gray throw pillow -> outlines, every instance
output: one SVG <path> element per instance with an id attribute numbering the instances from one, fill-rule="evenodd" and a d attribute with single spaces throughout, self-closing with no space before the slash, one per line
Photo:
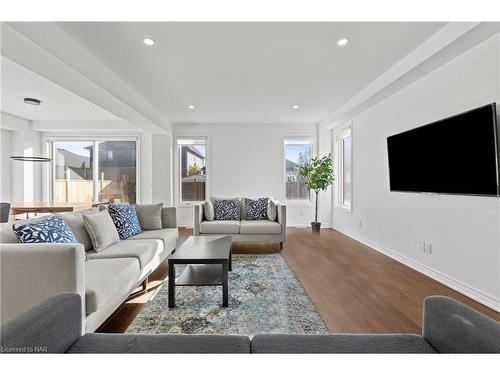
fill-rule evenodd
<path id="1" fill-rule="evenodd" d="M 273 222 L 277 220 L 277 207 L 276 202 L 272 199 L 270 198 L 268 202 L 267 213 L 268 219 Z"/>
<path id="2" fill-rule="evenodd" d="M 83 221 L 86 229 L 91 239 L 95 251 L 99 252 L 103 250 L 107 247 L 119 241 L 119 236 L 114 223 L 108 211 L 106 209 L 92 215 L 83 214 Z"/>
<path id="3" fill-rule="evenodd" d="M 163 203 L 159 203 L 157 204 L 136 204 L 135 207 L 141 228 L 144 230 L 155 230 L 162 229 L 162 213 Z"/>
<path id="4" fill-rule="evenodd" d="M 214 219 L 214 207 L 211 201 L 209 200 L 208 200 L 203 203 L 204 215 L 206 220 L 209 221 L 213 221 Z"/>
<path id="5" fill-rule="evenodd" d="M 61 217 L 71 230 L 74 234 L 78 241 L 78 242 L 83 244 L 86 251 L 91 250 L 93 246 L 92 241 L 85 227 L 83 220 L 83 214 L 90 215 L 100 212 L 97 208 L 92 208 L 81 211 L 71 212 L 57 214 L 57 216 Z"/>

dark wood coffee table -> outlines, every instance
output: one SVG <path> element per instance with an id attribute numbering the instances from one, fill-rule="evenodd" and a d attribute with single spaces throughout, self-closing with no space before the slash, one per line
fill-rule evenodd
<path id="1" fill-rule="evenodd" d="M 228 307 L 228 273 L 232 268 L 232 261 L 231 240 L 231 236 L 191 236 L 168 258 L 168 307 L 171 308 L 175 307 L 175 286 L 201 286 L 222 285 L 223 289 L 223 298 L 222 307 Z M 186 264 L 188 265 L 177 279 L 175 273 L 175 264 Z"/>

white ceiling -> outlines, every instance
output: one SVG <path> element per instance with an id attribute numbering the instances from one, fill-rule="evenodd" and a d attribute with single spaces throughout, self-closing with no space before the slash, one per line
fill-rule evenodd
<path id="1" fill-rule="evenodd" d="M 31 120 L 48 121 L 58 121 L 62 120 L 69 121 L 78 121 L 101 120 L 108 121 L 119 120 L 116 116 L 104 110 L 98 106 L 59 86 L 47 79 L 4 57 L 1 57 L 1 111 Z M 42 106 L 37 106 L 27 105 L 22 101 L 26 97 L 32 97 L 42 100 Z"/>
<path id="2" fill-rule="evenodd" d="M 76 23 L 57 23 L 61 28 L 109 68 L 128 85 L 173 122 L 228 123 L 316 123 L 345 103 L 357 93 L 441 28 L 445 23 L 239 23 L 191 23 L 80 22 Z M 153 47 L 147 47 L 141 41 L 148 36 L 156 42 Z M 343 48 L 337 46 L 337 40 L 344 37 L 351 41 Z M 300 105 L 299 111 L 290 109 L 293 104 Z M 187 110 L 190 104 L 197 106 L 195 110 Z"/>

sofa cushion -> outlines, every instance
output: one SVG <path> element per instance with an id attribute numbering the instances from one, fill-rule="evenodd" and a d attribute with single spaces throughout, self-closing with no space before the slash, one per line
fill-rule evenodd
<path id="1" fill-rule="evenodd" d="M 19 241 L 13 230 L 12 225 L 12 223 L 1 223 L 0 226 L 0 243 L 6 244 L 11 243 L 19 243 Z"/>
<path id="2" fill-rule="evenodd" d="M 164 250 L 168 251 L 169 253 L 176 248 L 176 243 L 178 236 L 178 228 L 164 228 L 166 229 L 144 231 L 138 234 L 127 239 L 127 241 L 132 240 L 141 240 L 154 239 L 163 241 Z"/>
<path id="3" fill-rule="evenodd" d="M 236 220 L 226 220 L 220 221 L 214 220 L 216 221 L 204 221 L 200 223 L 200 233 L 205 234 L 238 234 L 240 231 L 240 222 Z"/>
<path id="4" fill-rule="evenodd" d="M 144 239 L 142 240 L 136 240 L 132 241 L 128 240 L 122 240 L 108 247 L 104 250 L 98 253 L 93 250 L 88 251 L 87 255 L 89 259 L 104 259 L 127 258 L 134 258 L 138 259 L 140 266 L 140 270 L 144 269 L 147 265 L 155 256 L 163 251 L 163 241 L 151 239 L 150 240 Z"/>
<path id="5" fill-rule="evenodd" d="M 436 353 L 436 350 L 421 336 L 413 334 L 351 334 L 317 335 L 281 334 L 258 334 L 253 337 L 251 343 L 251 349 L 252 353 Z"/>
<path id="6" fill-rule="evenodd" d="M 143 230 L 157 230 L 162 228 L 162 212 L 163 202 L 158 204 L 136 204 L 135 207 L 136 213 L 139 220 L 140 226 Z"/>
<path id="7" fill-rule="evenodd" d="M 280 223 L 274 222 L 267 220 L 252 220 L 248 221 L 244 220 L 245 221 L 241 221 L 240 228 L 240 234 L 280 234 L 282 229 Z"/>
<path id="8" fill-rule="evenodd" d="M 254 199 L 250 198 L 244 198 L 245 208 L 245 220 L 263 220 L 268 219 L 267 210 L 268 206 L 269 198 L 258 198 Z"/>
<path id="9" fill-rule="evenodd" d="M 134 206 L 127 203 L 124 204 L 112 204 L 108 205 L 107 209 L 111 217 L 118 232 L 119 236 L 121 240 L 127 239 L 127 238 L 142 232 L 138 217 Z"/>
<path id="10" fill-rule="evenodd" d="M 136 258 L 117 258 L 113 259 L 97 259 L 91 260 L 85 263 L 85 274 L 86 282 L 85 299 L 86 313 L 90 314 L 103 308 L 110 300 L 114 300 L 119 295 L 126 297 L 139 280 L 140 271 L 139 260 Z"/>
<path id="11" fill-rule="evenodd" d="M 83 244 L 86 251 L 93 248 L 92 241 L 85 227 L 83 220 L 83 214 L 94 214 L 100 211 L 96 208 L 92 208 L 84 210 L 73 212 L 62 213 L 55 215 L 61 217 L 68 226 L 71 229 L 79 243 Z"/>
<path id="12" fill-rule="evenodd" d="M 19 241 L 23 243 L 76 243 L 78 242 L 74 234 L 61 217 L 52 216 L 37 222 L 23 224 L 15 223 L 12 226 L 14 232 Z"/>
<path id="13" fill-rule="evenodd" d="M 177 222 L 176 207 L 163 207 L 162 210 L 162 228 L 177 228 Z"/>
<path id="14" fill-rule="evenodd" d="M 97 213 L 89 215 L 85 214 L 82 215 L 83 221 L 86 229 L 92 242 L 93 248 L 97 253 L 120 240 L 117 230 L 107 210 L 104 210 Z"/>
<path id="15" fill-rule="evenodd" d="M 231 200 L 214 200 L 214 220 L 240 220 L 241 210 L 241 203 L 239 199 L 235 199 Z"/>

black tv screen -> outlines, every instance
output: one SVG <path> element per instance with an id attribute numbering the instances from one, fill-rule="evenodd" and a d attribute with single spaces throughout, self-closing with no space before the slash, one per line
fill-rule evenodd
<path id="1" fill-rule="evenodd" d="M 497 127 L 495 103 L 488 105 L 410 130 L 387 138 L 389 165 L 390 191 L 394 191 L 493 196 L 499 196 L 499 131 Z"/>

